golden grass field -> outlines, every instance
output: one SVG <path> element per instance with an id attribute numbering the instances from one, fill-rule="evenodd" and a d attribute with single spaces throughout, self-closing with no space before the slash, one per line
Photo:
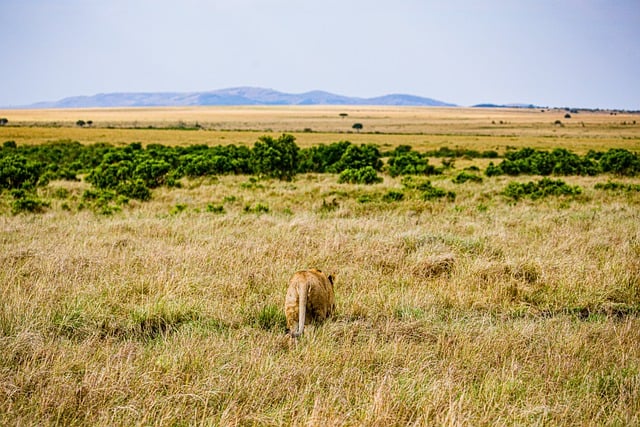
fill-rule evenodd
<path id="1" fill-rule="evenodd" d="M 491 425 L 640 425 L 640 191 L 606 192 L 594 185 L 609 180 L 640 185 L 640 179 L 605 176 L 560 178 L 583 189 L 582 195 L 512 202 L 500 194 L 509 181 L 531 181 L 540 177 L 484 177 L 481 183 L 454 184 L 451 178 L 464 167 L 484 160 L 458 160 L 453 170 L 431 179 L 434 186 L 457 193 L 454 200 L 427 201 L 386 174 L 382 183 L 369 186 L 337 183 L 337 174 L 300 174 L 291 182 L 234 176 L 184 181 L 181 189 L 156 188 L 150 202 L 131 201 L 118 212 L 105 216 L 78 207 L 87 183 L 55 181 L 37 191 L 52 204 L 43 214 L 10 214 L 7 194 L 0 194 L 0 415 L 3 425 L 222 425 L 324 426 Z M 299 146 L 340 141 L 410 144 L 421 150 L 443 146 L 502 150 L 506 147 L 565 148 L 580 153 L 617 147 L 640 151 L 639 115 L 580 113 L 564 120 L 564 111 L 547 111 L 330 107 L 322 108 L 235 108 L 44 111 L 0 111 L 10 124 L 0 128 L 0 141 L 15 140 L 19 146 L 69 138 L 84 143 L 253 144 L 260 135 L 294 130 Z M 296 344 L 284 336 L 282 309 L 288 279 L 293 272 L 314 266 L 336 275 L 337 316 L 324 324 L 308 328 Z M 174 120 L 203 125 L 203 130 L 147 129 L 172 126 Z M 453 257 L 453 264 L 438 269 L 433 260 L 444 255 Z M 402 201 L 383 198 L 390 190 L 403 192 Z M 77 119 L 94 120 L 93 128 L 76 128 Z M 363 133 L 347 133 L 354 122 L 364 123 Z"/>
<path id="2" fill-rule="evenodd" d="M 502 152 L 508 147 L 531 147 L 539 149 L 549 149 L 569 145 L 574 152 L 583 154 L 592 149 L 625 148 L 640 151 L 640 115 L 627 113 L 581 112 L 565 120 L 565 110 L 512 109 L 432 108 L 392 107 L 315 106 L 311 107 L 209 107 L 58 110 L 0 110 L 0 116 L 9 119 L 9 126 L 0 127 L 0 139 L 29 144 L 68 139 L 89 143 L 103 142 L 128 144 L 132 142 L 172 144 L 253 144 L 259 136 L 266 134 L 292 133 L 301 147 L 347 139 L 354 143 L 373 143 L 385 146 L 408 144 L 419 150 L 436 149 L 442 146 L 463 146 L 470 149 L 495 149 Z M 78 120 L 93 121 L 93 127 L 79 128 L 75 124 Z M 359 133 L 351 129 L 354 123 L 363 123 L 363 130 Z M 180 127 L 193 128 L 197 123 L 202 129 L 185 132 Z M 559 119 L 563 126 L 554 124 Z"/>

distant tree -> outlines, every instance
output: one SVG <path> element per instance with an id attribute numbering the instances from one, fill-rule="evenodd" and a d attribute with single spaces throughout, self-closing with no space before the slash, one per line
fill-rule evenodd
<path id="1" fill-rule="evenodd" d="M 86 123 L 87 126 L 91 126 L 93 125 L 93 121 L 92 120 L 88 120 Z"/>
<path id="2" fill-rule="evenodd" d="M 363 127 L 362 123 L 354 123 L 352 126 L 352 128 L 356 130 L 358 132 L 363 129 Z"/>
<path id="3" fill-rule="evenodd" d="M 567 112 L 564 116 L 565 119 L 570 119 L 571 117 L 572 116 L 568 113 Z"/>
<path id="4" fill-rule="evenodd" d="M 339 116 L 343 118 L 347 117 L 349 115 L 346 113 L 340 113 Z"/>
<path id="5" fill-rule="evenodd" d="M 83 120 L 81 119 L 77 121 L 76 124 L 79 127 L 84 127 L 86 124 L 87 123 Z"/>
<path id="6" fill-rule="evenodd" d="M 7 124 L 8 123 L 8 119 L 6 118 L 0 118 L 0 126 L 3 126 Z"/>

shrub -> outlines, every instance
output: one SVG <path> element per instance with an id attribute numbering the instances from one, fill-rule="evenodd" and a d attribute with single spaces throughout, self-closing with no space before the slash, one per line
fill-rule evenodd
<path id="1" fill-rule="evenodd" d="M 578 186 L 570 186 L 561 180 L 553 180 L 548 178 L 544 178 L 536 182 L 532 181 L 527 183 L 510 182 L 501 194 L 516 201 L 523 198 L 529 198 L 533 200 L 549 196 L 574 196 L 582 193 L 582 189 Z"/>
<path id="2" fill-rule="evenodd" d="M 220 204 L 216 204 L 208 203 L 207 206 L 206 211 L 212 213 L 220 214 L 224 214 L 225 212 L 224 206 Z"/>
<path id="3" fill-rule="evenodd" d="M 384 180 L 378 176 L 376 170 L 371 166 L 367 166 L 359 169 L 347 169 L 342 171 L 339 176 L 338 183 L 366 184 L 368 185 L 381 182 Z"/>
<path id="4" fill-rule="evenodd" d="M 5 189 L 34 188 L 39 183 L 41 175 L 43 171 L 43 164 L 41 163 L 32 161 L 21 155 L 12 154 L 8 156 L 0 158 L 0 190 Z"/>
<path id="5" fill-rule="evenodd" d="M 185 211 L 188 207 L 188 204 L 178 203 L 171 209 L 170 214 L 175 215 L 177 215 Z"/>
<path id="6" fill-rule="evenodd" d="M 431 183 L 428 179 L 423 179 L 415 178 L 411 176 L 408 176 L 403 178 L 401 182 L 404 188 L 422 191 L 424 192 L 429 191 L 434 188 Z"/>
<path id="7" fill-rule="evenodd" d="M 417 190 L 421 192 L 423 200 L 433 200 L 443 198 L 445 197 L 450 200 L 455 200 L 456 196 L 455 192 L 449 191 L 444 190 L 433 186 L 429 180 L 419 179 L 415 179 L 409 176 L 402 179 L 402 185 L 407 189 Z"/>
<path id="8" fill-rule="evenodd" d="M 446 197 L 449 200 L 455 200 L 456 195 L 455 192 L 448 191 L 435 187 L 433 187 L 429 181 L 428 181 L 421 186 L 423 200 L 428 200 L 426 201 L 438 199 Z"/>
<path id="9" fill-rule="evenodd" d="M 487 176 L 503 175 L 504 174 L 513 176 L 523 174 L 527 174 L 547 176 L 552 174 L 557 175 L 596 175 L 600 170 L 598 164 L 591 155 L 581 157 L 565 149 L 555 149 L 550 152 L 535 150 L 531 148 L 524 148 L 517 151 L 510 151 L 505 154 L 505 159 L 497 166 L 491 162 L 485 172 Z"/>
<path id="10" fill-rule="evenodd" d="M 225 169 L 224 158 L 217 157 L 216 159 L 210 157 L 205 153 L 201 154 L 193 154 L 187 155 L 181 158 L 182 164 L 180 169 L 181 173 L 191 178 L 217 174 L 218 173 Z"/>
<path id="11" fill-rule="evenodd" d="M 428 185 L 431 185 L 430 181 L 423 179 L 416 178 L 412 176 L 406 176 L 402 178 L 401 183 L 405 189 L 418 189 L 423 185 L 428 182 Z"/>
<path id="12" fill-rule="evenodd" d="M 393 177 L 400 175 L 430 175 L 438 173 L 436 169 L 433 165 L 428 165 L 428 159 L 417 152 L 413 151 L 400 151 L 391 156 L 388 161 L 388 172 Z"/>
<path id="13" fill-rule="evenodd" d="M 12 190 L 11 194 L 14 198 L 11 204 L 11 209 L 13 214 L 17 214 L 22 212 L 33 213 L 40 213 L 44 212 L 45 208 L 50 206 L 50 203 L 40 199 L 35 195 L 22 190 Z"/>
<path id="14" fill-rule="evenodd" d="M 194 177 L 225 174 L 239 174 L 251 172 L 251 151 L 246 147 L 236 147 L 235 145 L 211 147 L 199 145 L 195 150 L 185 150 L 183 155 L 179 157 L 179 175 Z"/>
<path id="15" fill-rule="evenodd" d="M 93 210 L 104 215 L 110 215 L 120 210 L 120 206 L 129 202 L 124 196 L 118 196 L 115 191 L 111 190 L 97 189 L 88 189 L 83 193 L 82 198 L 83 201 L 88 203 Z"/>
<path id="16" fill-rule="evenodd" d="M 452 180 L 453 183 L 460 184 L 470 181 L 480 183 L 484 180 L 482 178 L 474 174 L 469 173 L 462 171 Z"/>
<path id="17" fill-rule="evenodd" d="M 258 142 L 255 143 L 252 152 L 253 169 L 256 174 L 284 180 L 291 180 L 297 171 L 297 164 L 299 148 L 295 143 L 295 139 L 294 135 L 284 134 L 280 138 L 276 139 L 269 136 L 260 137 Z"/>
<path id="18" fill-rule="evenodd" d="M 625 149 L 611 149 L 600 157 L 600 164 L 603 172 L 610 173 L 622 176 L 634 176 L 640 173 L 640 158 L 637 153 L 633 153 Z"/>
<path id="19" fill-rule="evenodd" d="M 302 173 L 313 172 L 319 173 L 332 172 L 336 172 L 336 165 L 340 160 L 351 143 L 348 141 L 342 141 L 326 145 L 324 144 L 300 150 L 299 159 L 298 172 Z"/>
<path id="20" fill-rule="evenodd" d="M 550 153 L 551 160 L 554 164 L 551 173 L 555 175 L 591 175 L 591 176 L 595 175 L 600 171 L 597 163 L 588 157 L 581 158 L 581 157 L 565 149 L 557 148 Z"/>
<path id="21" fill-rule="evenodd" d="M 399 191 L 391 190 L 389 191 L 383 195 L 382 200 L 386 202 L 394 202 L 403 200 L 405 194 Z"/>
<path id="22" fill-rule="evenodd" d="M 127 160 L 118 161 L 111 163 L 112 158 L 108 158 L 105 162 L 95 168 L 87 175 L 86 180 L 88 182 L 100 189 L 116 189 L 120 183 L 132 179 L 135 165 L 131 161 Z"/>
<path id="23" fill-rule="evenodd" d="M 151 199 L 151 190 L 146 186 L 145 182 L 141 179 L 136 179 L 134 180 L 126 181 L 119 184 L 116 188 L 117 193 L 130 198 L 135 199 L 142 201 L 147 201 Z"/>
<path id="24" fill-rule="evenodd" d="M 347 169 L 363 169 L 369 167 L 376 171 L 380 171 L 383 165 L 381 158 L 381 154 L 377 146 L 372 144 L 363 144 L 359 146 L 353 145 L 349 145 L 343 153 L 338 161 L 327 170 L 330 172 L 341 172 Z"/>
<path id="25" fill-rule="evenodd" d="M 458 147 L 452 149 L 446 146 L 443 146 L 437 150 L 427 151 L 424 156 L 430 157 L 434 157 L 457 158 L 461 157 L 476 158 L 498 158 L 498 153 L 493 150 L 489 150 L 480 152 L 476 150 L 472 150 Z"/>
<path id="26" fill-rule="evenodd" d="M 600 190 L 619 192 L 640 192 L 640 184 L 626 184 L 618 182 L 613 181 L 609 181 L 606 183 L 599 183 L 595 184 L 594 188 Z"/>
<path id="27" fill-rule="evenodd" d="M 263 213 L 268 213 L 270 210 L 267 204 L 258 203 L 252 206 L 250 205 L 245 205 L 244 209 L 243 209 L 245 213 L 254 213 L 258 214 Z"/>
<path id="28" fill-rule="evenodd" d="M 485 175 L 489 177 L 501 175 L 503 174 L 502 169 L 500 165 L 496 166 L 493 162 L 490 162 L 486 170 L 485 171 Z"/>
<path id="29" fill-rule="evenodd" d="M 144 182 L 143 183 L 150 188 L 155 188 L 164 184 L 166 180 L 167 175 L 171 169 L 171 165 L 164 160 L 146 159 L 137 164 L 133 172 L 133 177 Z"/>

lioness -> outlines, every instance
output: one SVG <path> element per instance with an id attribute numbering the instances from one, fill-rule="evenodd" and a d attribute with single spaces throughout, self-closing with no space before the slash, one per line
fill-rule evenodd
<path id="1" fill-rule="evenodd" d="M 318 269 L 309 269 L 294 273 L 290 280 L 285 302 L 285 313 L 288 332 L 292 337 L 296 338 L 303 333 L 305 324 L 309 324 L 313 321 L 323 322 L 327 317 L 331 316 L 335 309 L 335 299 L 332 275 L 326 275 Z"/>

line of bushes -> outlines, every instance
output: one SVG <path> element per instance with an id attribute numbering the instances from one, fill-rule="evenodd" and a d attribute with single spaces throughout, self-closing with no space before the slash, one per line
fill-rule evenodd
<path id="1" fill-rule="evenodd" d="M 383 167 L 382 156 L 377 146 L 370 144 L 355 145 L 347 141 L 301 149 L 296 145 L 294 136 L 285 134 L 277 138 L 266 136 L 260 137 L 253 147 L 229 145 L 219 146 L 196 145 L 171 147 L 152 143 L 145 148 L 138 142 L 118 147 L 105 144 L 84 145 L 73 141 L 62 141 L 40 145 L 17 146 L 13 141 L 5 142 L 0 149 L 0 191 L 15 189 L 31 190 L 56 179 L 77 180 L 82 176 L 97 189 L 109 190 L 132 199 L 149 200 L 151 189 L 161 186 L 178 186 L 180 178 L 187 177 L 191 178 L 231 174 L 251 174 L 290 181 L 296 174 L 309 172 L 342 174 L 342 182 L 372 183 L 381 180 L 377 174 Z"/>
<path id="2" fill-rule="evenodd" d="M 584 156 L 580 156 L 566 149 L 558 148 L 551 151 L 543 151 L 530 148 L 524 148 L 520 150 L 507 152 L 503 161 L 497 165 L 490 163 L 485 172 L 486 176 L 507 175 L 519 175 L 523 174 L 547 176 L 552 175 L 561 175 L 566 176 L 573 175 L 592 176 L 602 173 L 609 173 L 621 176 L 634 176 L 640 173 L 640 155 L 625 149 L 611 149 L 605 152 L 590 151 Z"/>
<path id="3" fill-rule="evenodd" d="M 160 186 L 179 186 L 182 177 L 192 178 L 230 174 L 243 174 L 290 180 L 298 173 L 340 173 L 339 182 L 373 184 L 382 180 L 378 173 L 384 170 L 393 177 L 403 175 L 438 175 L 452 165 L 453 160 L 445 162 L 439 167 L 429 164 L 429 158 L 434 152 L 421 153 L 404 144 L 383 154 L 375 144 L 354 145 L 347 140 L 300 149 L 292 135 L 283 134 L 279 137 L 263 136 L 252 147 L 229 145 L 208 146 L 204 145 L 177 146 L 173 147 L 155 144 L 144 147 L 139 142 L 120 147 L 107 144 L 84 145 L 74 141 L 60 141 L 46 144 L 18 146 L 12 141 L 5 142 L 0 149 L 0 189 L 30 191 L 55 179 L 78 180 L 82 177 L 95 188 L 123 199 L 149 200 L 151 196 L 151 190 Z M 629 176 L 640 174 L 640 156 L 625 149 L 611 149 L 606 152 L 590 152 L 582 157 L 563 148 L 548 152 L 525 148 L 518 151 L 509 151 L 498 165 L 490 164 L 484 173 L 488 176 L 529 174 L 534 175 L 595 175 L 601 173 Z M 493 158 L 495 153 L 443 147 L 436 152 L 454 157 L 462 155 Z M 455 179 L 455 184 L 471 180 L 481 183 L 481 177 L 461 172 Z M 382 157 L 388 157 L 385 165 Z"/>

